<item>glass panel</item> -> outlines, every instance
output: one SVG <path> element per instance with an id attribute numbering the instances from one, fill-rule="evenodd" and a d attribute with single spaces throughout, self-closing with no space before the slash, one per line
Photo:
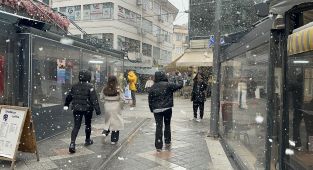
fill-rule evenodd
<path id="1" fill-rule="evenodd" d="M 221 96 L 221 110 L 222 128 L 227 142 L 234 150 L 246 165 L 250 169 L 264 169 L 266 130 L 266 118 L 267 112 L 266 101 L 267 77 L 269 50 L 268 45 L 264 45 L 226 62 L 222 63 L 222 73 Z"/>
<path id="2" fill-rule="evenodd" d="M 80 67 L 79 59 L 80 57 L 80 49 L 55 42 L 37 37 L 33 37 L 32 42 L 32 109 L 34 121 L 36 122 L 36 131 L 39 140 L 52 136 L 63 131 L 71 126 L 72 117 L 70 113 L 59 112 L 62 110 L 66 95 L 72 85 L 78 81 L 78 75 Z"/>
<path id="3" fill-rule="evenodd" d="M 74 6 L 62 7 L 60 8 L 60 12 L 67 16 L 69 19 L 74 20 L 81 20 L 81 7 L 79 4 L 78 6 Z"/>
<path id="4" fill-rule="evenodd" d="M 151 45 L 144 43 L 142 45 L 142 51 L 144 56 L 148 56 L 151 57 L 152 55 L 152 45 Z"/>
<path id="5" fill-rule="evenodd" d="M 107 81 L 108 72 L 107 71 L 107 57 L 105 56 L 99 55 L 99 54 L 84 50 L 83 53 L 83 66 L 82 64 L 83 69 L 87 69 L 91 71 L 92 75 L 91 82 L 95 87 L 97 92 L 100 92 Z"/>
<path id="6" fill-rule="evenodd" d="M 312 166 L 313 154 L 312 156 L 313 148 L 313 95 L 313 91 L 312 87 L 313 83 L 313 63 L 312 54 L 308 54 L 307 56 L 303 57 L 289 57 L 288 62 L 288 79 L 289 109 L 289 146 L 286 150 L 286 154 L 289 156 L 290 160 L 289 164 L 292 168 L 297 169 L 311 169 L 313 165 Z"/>

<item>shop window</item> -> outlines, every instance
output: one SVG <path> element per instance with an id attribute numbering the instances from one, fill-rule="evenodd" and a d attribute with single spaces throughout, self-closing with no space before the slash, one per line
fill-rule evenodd
<path id="1" fill-rule="evenodd" d="M 67 46 L 43 39 L 35 37 L 37 38 L 33 38 L 33 44 L 32 73 L 33 77 L 32 86 L 32 100 L 33 106 L 48 107 L 58 105 L 62 105 L 64 101 L 66 94 L 70 89 L 73 84 L 78 81 L 79 63 L 80 50 L 73 47 Z"/>
<path id="2" fill-rule="evenodd" d="M 90 71 L 92 75 L 91 79 L 91 83 L 93 84 L 96 89 L 97 93 L 98 91 L 99 93 L 104 86 L 107 81 L 108 76 L 107 71 L 107 56 L 103 56 L 101 55 L 90 51 L 84 50 L 83 53 L 83 59 L 82 61 L 83 65 L 83 69 L 86 69 Z"/>
<path id="3" fill-rule="evenodd" d="M 267 96 L 267 76 L 269 52 L 269 45 L 267 44 L 254 49 L 223 63 L 222 62 L 221 89 L 221 111 L 222 127 L 225 138 L 228 144 L 243 160 L 248 168 L 249 169 L 264 169 L 265 155 L 266 131 L 267 126 L 266 122 L 267 108 L 266 102 Z M 249 155 L 249 159 L 243 159 L 248 155 Z"/>

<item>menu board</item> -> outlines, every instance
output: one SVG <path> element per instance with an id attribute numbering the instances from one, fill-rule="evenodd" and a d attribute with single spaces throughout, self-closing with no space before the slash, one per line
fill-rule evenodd
<path id="1" fill-rule="evenodd" d="M 4 157 L 6 158 L 13 159 L 14 158 L 17 146 L 18 146 L 19 138 L 22 132 L 23 126 L 27 112 L 22 110 L 18 110 L 7 108 L 2 108 L 0 114 L 0 157 Z"/>

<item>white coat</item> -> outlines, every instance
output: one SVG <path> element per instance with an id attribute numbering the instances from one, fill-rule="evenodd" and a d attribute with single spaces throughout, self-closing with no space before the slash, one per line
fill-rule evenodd
<path id="1" fill-rule="evenodd" d="M 122 110 L 121 112 L 122 107 L 121 103 L 123 100 L 123 96 L 122 98 L 123 93 L 119 93 L 121 94 L 118 96 L 105 96 L 102 91 L 100 96 L 100 100 L 104 102 L 104 107 L 105 111 L 104 113 L 105 123 L 104 130 L 109 130 L 114 131 L 123 130 L 124 128 L 124 123 L 122 115 Z"/>

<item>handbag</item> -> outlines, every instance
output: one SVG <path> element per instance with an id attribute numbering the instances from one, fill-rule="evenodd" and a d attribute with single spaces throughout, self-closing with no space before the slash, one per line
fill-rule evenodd
<path id="1" fill-rule="evenodd" d="M 124 95 L 124 99 L 127 100 L 131 100 L 132 99 L 131 96 L 131 91 L 129 89 L 129 83 L 125 88 Z"/>

